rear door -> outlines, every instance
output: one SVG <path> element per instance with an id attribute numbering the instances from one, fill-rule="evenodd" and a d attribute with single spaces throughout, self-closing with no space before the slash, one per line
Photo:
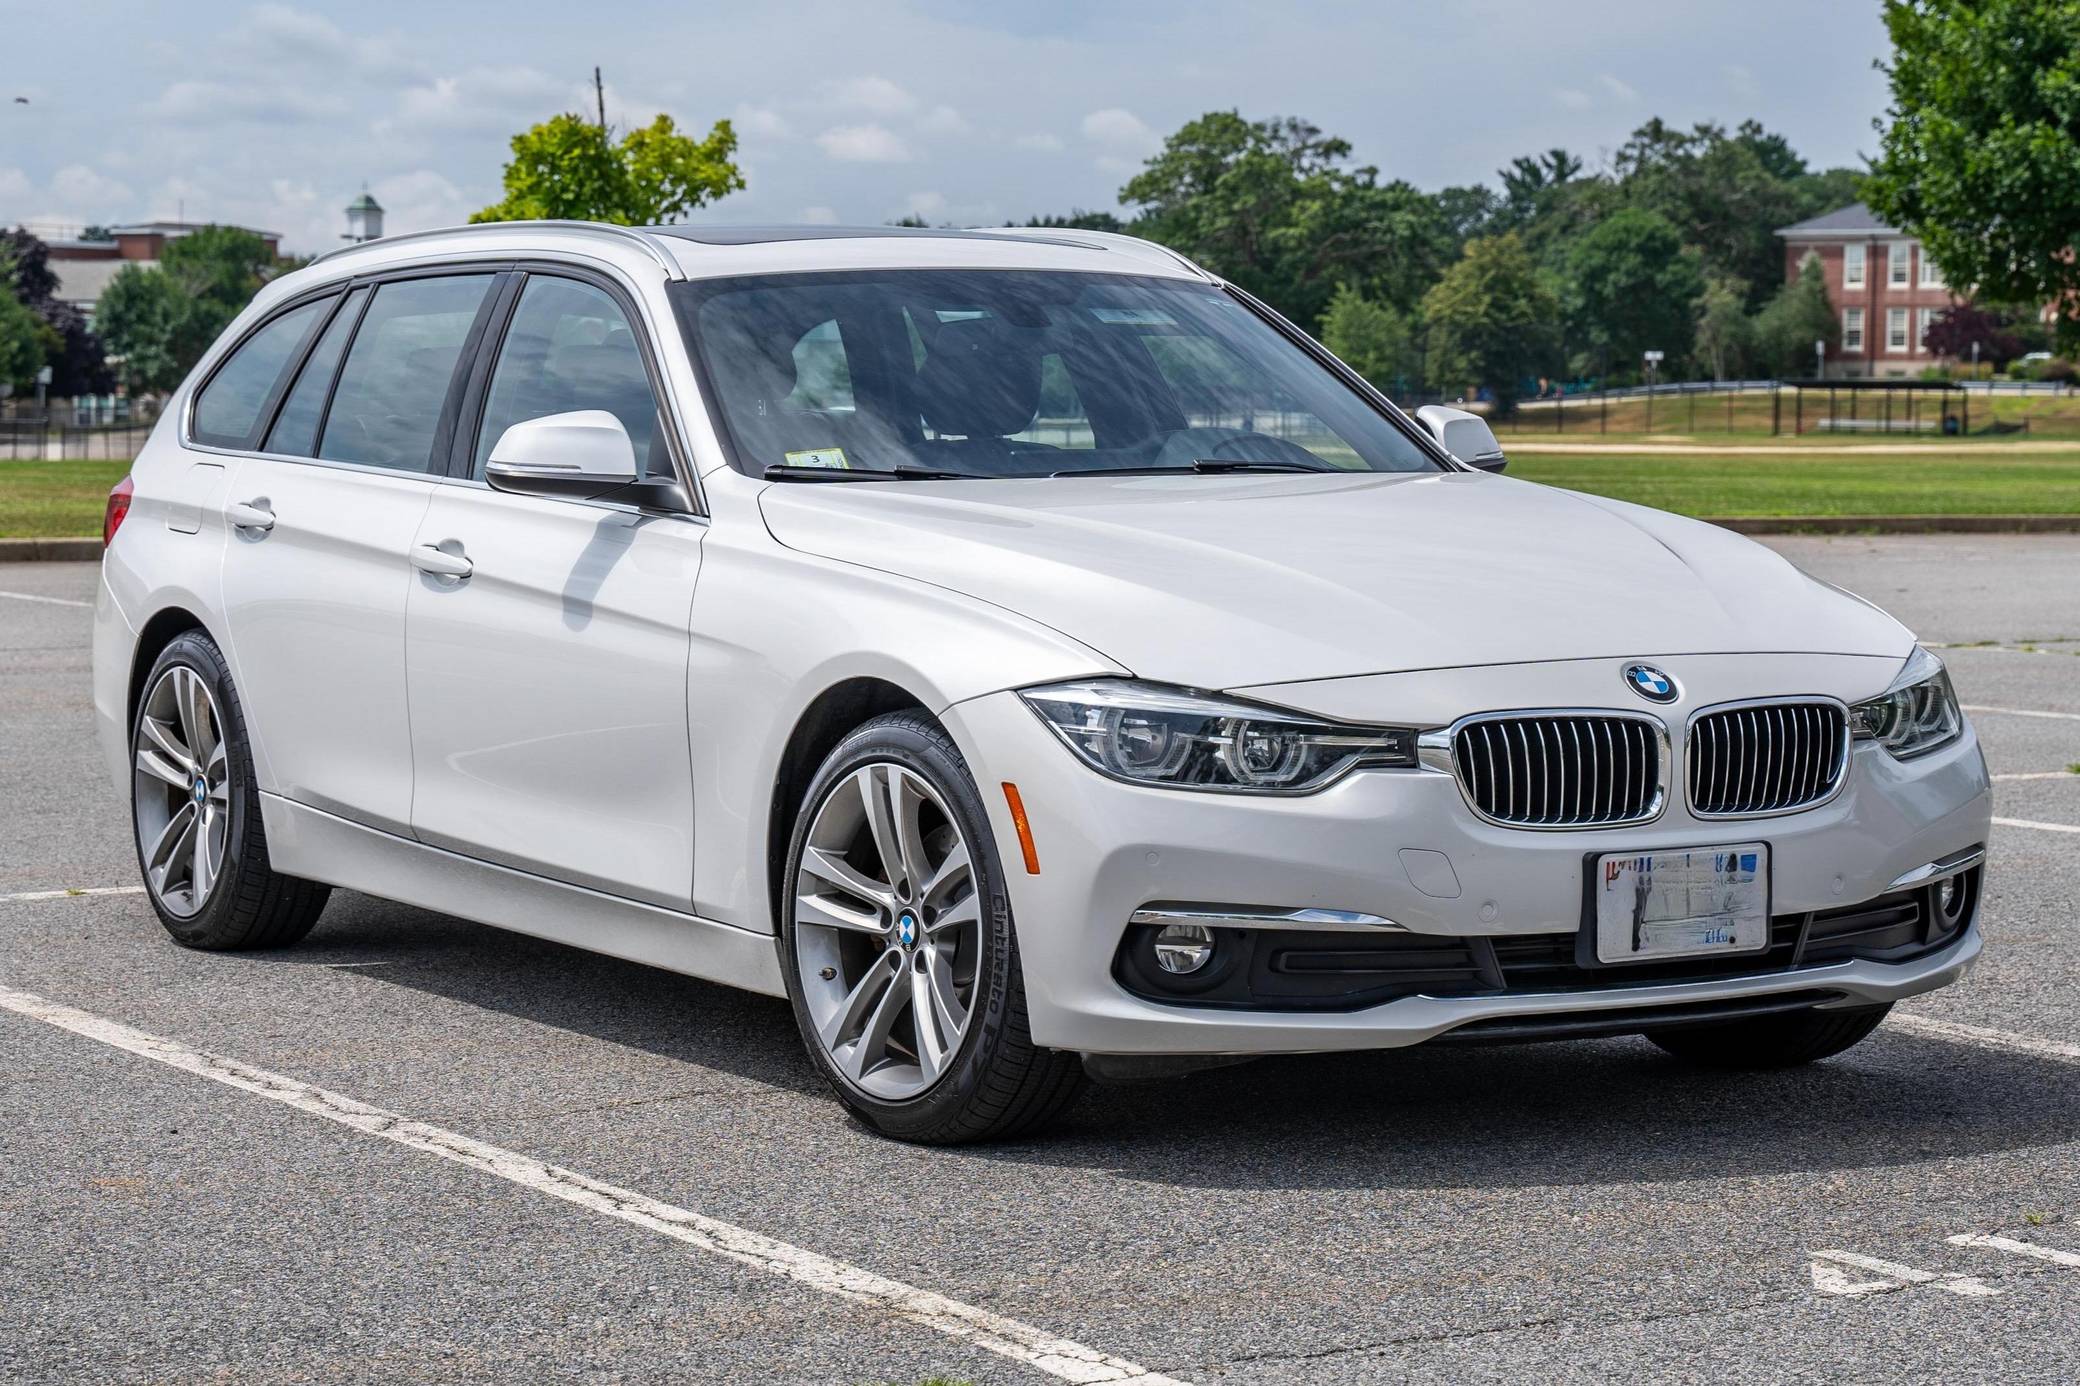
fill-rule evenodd
<path id="1" fill-rule="evenodd" d="M 408 550 L 437 487 L 436 460 L 444 464 L 471 348 L 482 331 L 499 277 L 492 271 L 453 269 L 355 284 L 329 302 L 322 323 L 308 326 L 295 370 L 254 413 L 243 441 L 232 435 L 245 413 L 210 409 L 224 370 L 199 395 L 194 418 L 198 442 L 242 442 L 248 451 L 228 489 L 224 611 L 244 710 L 255 742 L 262 788 L 388 832 L 409 832 L 412 767 L 404 665 Z"/>
<path id="2" fill-rule="evenodd" d="M 619 418 L 652 475 L 676 475 L 674 444 L 660 416 L 655 359 L 634 299 L 609 279 L 568 268 L 528 270 L 500 328 L 490 334 L 455 449 L 454 478 L 439 487 L 418 529 L 417 552 L 438 551 L 468 575 L 415 572 L 407 599 L 407 665 L 415 782 L 411 822 L 422 841 L 467 855 L 645 902 L 690 910 L 693 830 L 686 697 L 690 607 L 706 523 L 615 503 L 520 496 L 488 488 L 484 467 L 502 431 L 523 418 L 600 408 Z"/>

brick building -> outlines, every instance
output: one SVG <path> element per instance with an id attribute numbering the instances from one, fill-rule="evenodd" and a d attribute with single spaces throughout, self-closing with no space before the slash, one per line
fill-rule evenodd
<path id="1" fill-rule="evenodd" d="M 199 223 L 157 221 L 110 228 L 110 238 L 88 241 L 73 235 L 43 235 L 49 250 L 49 267 L 58 279 L 55 297 L 81 308 L 91 318 L 97 302 L 111 279 L 126 264 L 157 265 L 167 242 L 201 228 Z M 272 255 L 278 253 L 279 235 L 273 231 L 254 230 Z"/>
<path id="2" fill-rule="evenodd" d="M 1841 347 L 1828 364 L 1828 374 L 1849 377 L 1901 377 L 1915 375 L 1939 360 L 1923 346 L 1923 338 L 1936 315 L 1962 301 L 1948 288 L 1934 262 L 1925 256 L 1917 240 L 1885 224 L 1866 204 L 1858 203 L 1778 230 L 1775 234 L 1784 240 L 1786 281 L 1795 278 L 1807 254 L 1819 256 L 1829 298 L 1841 321 Z"/>

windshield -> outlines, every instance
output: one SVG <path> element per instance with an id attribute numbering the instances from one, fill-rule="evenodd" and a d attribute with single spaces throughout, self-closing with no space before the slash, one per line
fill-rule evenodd
<path id="1" fill-rule="evenodd" d="M 738 467 L 754 475 L 828 469 L 974 477 L 1021 477 L 1122 470 L 1438 470 L 1427 453 L 1351 387 L 1242 303 L 1211 285 L 1188 281 L 1036 271 L 894 270 L 695 281 L 673 286 Z"/>

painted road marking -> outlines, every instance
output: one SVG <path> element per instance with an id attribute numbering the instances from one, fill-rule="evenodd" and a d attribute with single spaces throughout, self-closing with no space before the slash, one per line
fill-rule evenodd
<path id="1" fill-rule="evenodd" d="M 2033 772 L 1994 774 L 1989 777 L 1995 782 L 2010 781 L 2059 780 L 2071 780 L 2080 784 L 2080 775 L 2070 770 Z"/>
<path id="2" fill-rule="evenodd" d="M 1814 1290 L 1824 1294 L 1853 1297 L 1895 1291 L 1915 1285 L 1933 1284 L 1952 1293 L 1969 1297 L 1995 1297 L 2002 1292 L 1974 1277 L 1956 1273 L 1933 1272 L 1848 1251 L 1829 1249 L 1810 1252 L 1809 1270 Z M 1863 1279 L 1850 1272 L 1863 1272 Z"/>
<path id="3" fill-rule="evenodd" d="M 2070 1062 L 2080 1062 L 2080 1045 L 2012 1032 L 1909 1014 L 1895 1012 L 1887 1021 L 1885 1028 L 1922 1036 L 2006 1052 L 2018 1053 Z"/>
<path id="4" fill-rule="evenodd" d="M 73 898 L 143 894 L 145 889 L 141 884 L 131 886 L 81 888 L 22 892 L 0 895 L 0 903 L 22 902 Z"/>
<path id="5" fill-rule="evenodd" d="M 842 1298 L 881 1309 L 955 1339 L 968 1342 L 1067 1382 L 1186 1386 L 1175 1379 L 991 1311 L 968 1305 L 694 1212 L 295 1080 L 144 1032 L 31 994 L 0 987 L 0 1007 L 132 1054 L 275 1101 L 375 1137 L 454 1162 L 671 1238 L 696 1248 Z"/>
<path id="6" fill-rule="evenodd" d="M 1990 822 L 2002 826 L 2063 833 L 2080 833 L 2080 826 L 2002 817 L 1993 817 Z"/>
<path id="7" fill-rule="evenodd" d="M 89 601 L 54 597 L 10 591 L 0 591 L 0 598 L 8 598 L 30 602 L 82 608 L 91 608 L 94 604 Z"/>
<path id="8" fill-rule="evenodd" d="M 1984 1248 L 2032 1258 L 2071 1269 L 2080 1269 L 2080 1254 L 2042 1246 L 2032 1243 L 1989 1234 L 1958 1234 L 1945 1239 L 1952 1245 Z"/>
<path id="9" fill-rule="evenodd" d="M 2022 709 L 1983 705 L 1962 705 L 1964 711 L 1976 713 L 1987 713 L 2051 719 L 2080 721 L 2080 713 Z"/>

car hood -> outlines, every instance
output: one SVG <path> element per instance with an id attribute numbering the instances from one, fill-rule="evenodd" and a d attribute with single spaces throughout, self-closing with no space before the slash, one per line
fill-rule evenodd
<path id="1" fill-rule="evenodd" d="M 771 485 L 759 497 L 769 531 L 784 546 L 909 577 L 1001 605 L 1064 633 L 1141 677 L 1212 689 L 1431 668 L 1589 658 L 1754 652 L 1907 655 L 1913 637 L 1876 607 L 1809 577 L 1768 549 L 1721 528 L 1624 503 L 1480 473 L 1420 474 L 1062 477 L 1052 479 Z"/>

